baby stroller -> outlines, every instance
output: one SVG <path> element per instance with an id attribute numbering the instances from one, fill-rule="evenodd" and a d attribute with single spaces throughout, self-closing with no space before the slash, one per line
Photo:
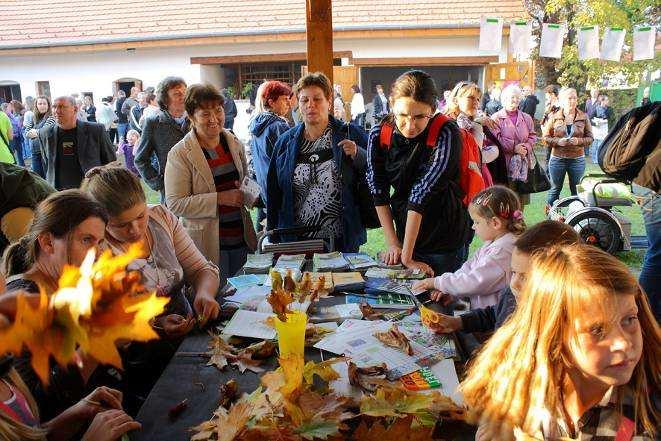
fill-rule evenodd
<path id="1" fill-rule="evenodd" d="M 585 243 L 594 245 L 611 254 L 632 249 L 631 223 L 619 210 L 613 207 L 633 205 L 633 198 L 629 186 L 603 174 L 586 174 L 577 187 L 578 195 L 557 200 L 548 212 L 548 219 L 560 221 L 572 226 Z M 642 238 L 634 237 L 634 245 L 644 248 L 646 245 L 640 243 Z"/>

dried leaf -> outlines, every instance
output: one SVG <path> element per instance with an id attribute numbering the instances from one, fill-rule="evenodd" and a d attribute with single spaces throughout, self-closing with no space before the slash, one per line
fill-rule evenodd
<path id="1" fill-rule="evenodd" d="M 282 276 L 279 271 L 272 269 L 270 272 L 271 282 L 271 286 L 273 291 L 278 291 L 283 289 L 283 283 Z"/>
<path id="2" fill-rule="evenodd" d="M 274 355 L 276 348 L 276 344 L 271 340 L 264 340 L 264 341 L 252 344 L 241 351 L 251 355 L 252 359 L 256 360 L 260 360 L 268 358 Z"/>
<path id="3" fill-rule="evenodd" d="M 309 322 L 306 326 L 305 335 L 305 347 L 313 346 L 317 343 L 327 335 L 332 333 L 335 331 L 325 327 L 319 326 Z"/>
<path id="4" fill-rule="evenodd" d="M 426 441 L 432 438 L 432 429 L 421 427 L 412 427 L 413 417 L 409 417 L 398 419 L 392 424 L 387 426 L 383 420 L 375 421 L 370 427 L 364 419 L 352 435 L 350 439 L 358 441 L 400 441 L 404 440 L 411 441 Z"/>
<path id="5" fill-rule="evenodd" d="M 267 298 L 269 304 L 270 304 L 273 311 L 277 316 L 283 322 L 287 321 L 287 314 L 294 312 L 289 309 L 289 304 L 293 303 L 293 297 L 291 293 L 283 290 L 272 290 L 270 294 Z"/>
<path id="6" fill-rule="evenodd" d="M 221 385 L 219 389 L 220 399 L 220 406 L 224 408 L 229 409 L 231 404 L 235 402 L 239 395 L 239 391 L 238 384 L 234 379 L 232 379 Z"/>
<path id="7" fill-rule="evenodd" d="M 432 396 L 428 394 L 422 394 L 407 390 L 402 387 L 379 387 L 373 395 L 366 395 L 362 397 L 360 404 L 360 410 L 362 414 L 377 417 L 402 417 L 408 414 L 414 414 L 421 411 L 429 410 L 434 400 Z"/>
<path id="8" fill-rule="evenodd" d="M 296 289 L 297 299 L 299 303 L 304 303 L 308 295 L 310 295 L 312 287 L 312 281 L 310 272 L 305 272 L 302 277 L 301 281 L 296 285 Z"/>
<path id="9" fill-rule="evenodd" d="M 369 320 L 380 320 L 384 318 L 384 314 L 375 311 L 373 307 L 366 302 L 361 302 L 359 306 L 364 319 Z"/>
<path id="10" fill-rule="evenodd" d="M 313 383 L 313 377 L 316 375 L 326 382 L 330 382 L 339 378 L 339 374 L 333 369 L 332 365 L 340 362 L 344 362 L 349 359 L 346 357 L 336 357 L 331 359 L 317 363 L 310 361 L 305 364 L 303 372 L 303 376 L 307 384 L 309 385 Z"/>
<path id="11" fill-rule="evenodd" d="M 233 346 L 229 344 L 218 335 L 210 333 L 211 339 L 208 343 L 209 351 L 206 353 L 210 358 L 207 364 L 209 366 L 213 365 L 222 371 L 228 364 L 228 359 L 233 360 L 238 350 Z"/>
<path id="12" fill-rule="evenodd" d="M 285 384 L 280 389 L 280 391 L 285 398 L 289 399 L 299 392 L 302 385 L 303 371 L 304 364 L 302 355 L 292 355 L 294 354 L 278 358 L 279 363 L 284 372 Z"/>
<path id="13" fill-rule="evenodd" d="M 307 440 L 322 439 L 326 440 L 328 437 L 339 433 L 340 427 L 335 421 L 313 420 L 302 424 L 295 429 L 295 433 L 297 433 L 303 438 Z"/>
<path id="14" fill-rule="evenodd" d="M 294 293 L 296 290 L 296 284 L 293 278 L 291 269 L 287 269 L 283 284 L 283 290 L 289 293 Z"/>
<path id="15" fill-rule="evenodd" d="M 218 439 L 218 441 L 233 441 L 245 428 L 246 424 L 250 418 L 252 407 L 253 406 L 246 402 L 240 402 L 231 407 L 231 408 L 226 415 L 222 415 L 218 418 L 216 431 Z"/>
<path id="16" fill-rule="evenodd" d="M 387 346 L 392 347 L 401 351 L 410 356 L 414 355 L 413 354 L 413 350 L 410 343 L 408 337 L 401 332 L 396 325 L 392 325 L 391 328 L 386 331 L 381 332 L 377 332 L 372 335 Z"/>
<path id="17" fill-rule="evenodd" d="M 376 386 L 382 383 L 385 379 L 387 368 L 388 367 L 384 364 L 366 367 L 359 367 L 354 363 L 350 361 L 348 368 L 348 375 L 350 384 L 367 392 L 372 392 L 376 390 Z"/>

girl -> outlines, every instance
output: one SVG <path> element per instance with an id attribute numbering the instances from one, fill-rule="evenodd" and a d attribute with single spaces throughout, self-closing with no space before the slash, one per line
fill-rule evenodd
<path id="1" fill-rule="evenodd" d="M 140 137 L 139 133 L 135 130 L 132 129 L 127 132 L 126 141 L 122 141 L 117 149 L 116 154 L 119 157 L 121 154 L 124 158 L 125 165 L 127 169 L 137 176 L 139 176 L 139 173 L 134 163 L 135 154 L 140 141 Z"/>
<path id="2" fill-rule="evenodd" d="M 475 196 L 469 207 L 469 212 L 476 235 L 485 243 L 457 272 L 447 272 L 435 278 L 430 278 L 414 283 L 413 291 L 421 289 L 436 290 L 430 297 L 437 301 L 443 299 L 446 304 L 455 296 L 470 296 L 472 309 L 495 305 L 498 300 L 498 293 L 508 285 L 510 277 L 510 262 L 516 237 L 526 229 L 518 198 L 515 193 L 503 186 L 494 186 L 482 191 Z"/>
<path id="3" fill-rule="evenodd" d="M 383 260 L 389 265 L 401 264 L 411 269 L 419 269 L 431 276 L 457 270 L 466 259 L 467 244 L 470 234 L 467 211 L 462 202 L 463 194 L 459 185 L 459 163 L 462 147 L 459 129 L 452 121 L 443 124 L 434 148 L 427 147 L 428 129 L 436 111 L 438 94 L 434 81 L 429 74 L 421 71 L 410 71 L 400 75 L 391 88 L 390 103 L 393 114 L 387 116 L 370 131 L 368 143 L 367 179 L 379 219 L 383 228 L 388 249 L 384 254 Z M 381 132 L 386 125 L 393 128 L 390 146 L 385 146 L 380 142 Z"/>
<path id="4" fill-rule="evenodd" d="M 653 440 L 658 433 L 659 415 L 654 406 L 661 390 L 661 331 L 651 311 L 647 298 L 627 267 L 614 257 L 593 246 L 585 245 L 569 245 L 550 249 L 533 257 L 530 274 L 524 285 L 519 304 L 513 315 L 492 337 L 472 364 L 460 388 L 475 420 L 482 423 L 476 439 L 496 440 L 530 437 L 553 440 L 561 438 L 624 440 Z"/>
<path id="5" fill-rule="evenodd" d="M 37 96 L 34 102 L 33 117 L 24 127 L 25 132 L 31 143 L 32 170 L 44 179 L 46 177 L 41 142 L 38 135 L 41 128 L 45 126 L 52 127 L 56 124 L 52 113 L 50 99 L 46 96 Z"/>

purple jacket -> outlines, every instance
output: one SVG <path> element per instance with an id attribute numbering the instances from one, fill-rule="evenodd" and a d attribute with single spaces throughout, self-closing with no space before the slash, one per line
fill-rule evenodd
<path id="1" fill-rule="evenodd" d="M 517 109 L 517 116 L 516 125 L 513 124 L 505 109 L 501 109 L 490 117 L 498 124 L 498 129 L 492 131 L 502 145 L 504 151 L 503 152 L 508 170 L 510 170 L 510 161 L 514 153 L 514 147 L 519 144 L 525 144 L 528 149 L 530 156 L 537 137 L 534 131 L 534 126 L 532 118 L 527 114 Z"/>

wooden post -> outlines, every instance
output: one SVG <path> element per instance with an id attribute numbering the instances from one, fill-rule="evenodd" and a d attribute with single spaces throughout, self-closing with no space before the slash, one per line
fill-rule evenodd
<path id="1" fill-rule="evenodd" d="M 307 54 L 308 72 L 323 72 L 333 83 L 333 40 L 332 17 L 332 0 L 306 0 L 306 22 Z"/>

